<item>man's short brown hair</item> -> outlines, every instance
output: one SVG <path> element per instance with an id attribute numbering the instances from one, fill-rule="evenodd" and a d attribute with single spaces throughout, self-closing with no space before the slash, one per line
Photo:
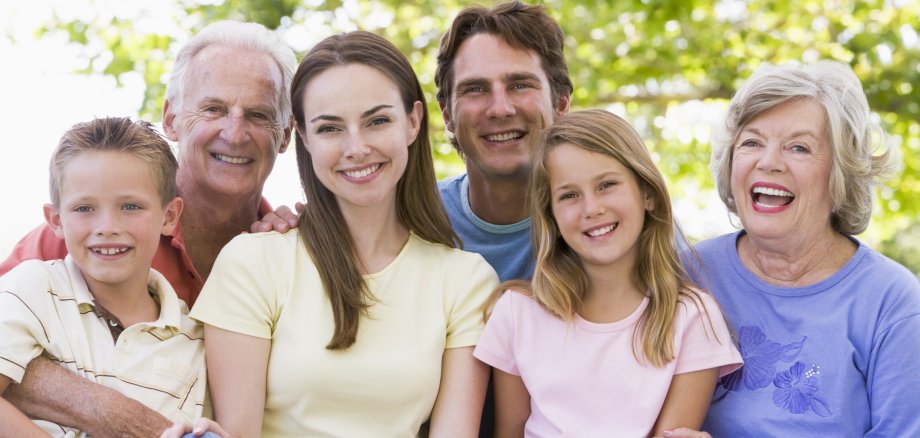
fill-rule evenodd
<path id="1" fill-rule="evenodd" d="M 437 67 L 435 75 L 435 81 L 438 88 L 437 99 L 441 107 L 449 107 L 452 99 L 453 71 L 453 62 L 460 47 L 466 39 L 476 34 L 483 33 L 494 35 L 501 38 L 514 48 L 534 51 L 540 58 L 542 67 L 551 85 L 554 109 L 562 97 L 570 96 L 573 89 L 564 55 L 564 35 L 558 23 L 546 13 L 541 5 L 526 5 L 518 1 L 501 4 L 491 9 L 480 6 L 466 8 L 459 13 L 442 39 L 437 57 Z"/>

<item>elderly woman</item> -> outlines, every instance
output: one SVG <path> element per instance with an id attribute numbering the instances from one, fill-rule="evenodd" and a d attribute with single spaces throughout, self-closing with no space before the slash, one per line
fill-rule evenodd
<path id="1" fill-rule="evenodd" d="M 866 98 L 855 74 L 844 64 L 825 61 L 802 67 L 764 67 L 732 98 L 726 122 L 726 142 L 715 147 L 712 164 L 720 196 L 729 210 L 740 218 L 743 230 L 703 242 L 695 246 L 703 266 L 695 270 L 696 281 L 712 290 L 735 329 L 745 367 L 721 379 L 703 429 L 715 436 L 920 436 L 920 283 L 909 271 L 852 238 L 866 229 L 871 214 L 873 185 L 897 167 L 895 151 L 883 150 L 881 130 L 872 123 Z"/>

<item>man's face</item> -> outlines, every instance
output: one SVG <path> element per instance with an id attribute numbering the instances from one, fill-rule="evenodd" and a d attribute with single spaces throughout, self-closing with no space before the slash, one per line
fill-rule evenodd
<path id="1" fill-rule="evenodd" d="M 540 57 L 532 51 L 513 48 L 499 36 L 481 33 L 472 36 L 462 43 L 453 62 L 453 79 L 450 102 L 442 112 L 448 131 L 454 134 L 465 159 L 468 173 L 486 179 L 512 179 L 525 180 L 529 177 L 533 151 L 539 140 L 542 130 L 552 122 L 556 116 L 568 110 L 568 96 L 562 97 L 554 108 L 550 83 L 541 65 Z"/>
<path id="2" fill-rule="evenodd" d="M 280 69 L 268 54 L 216 46 L 205 49 L 190 62 L 178 108 L 172 108 L 169 101 L 164 107 L 164 130 L 170 139 L 179 143 L 179 174 L 177 181 L 181 192 L 186 195 L 193 190 L 202 195 L 235 196 L 260 195 L 264 182 L 272 170 L 277 154 L 284 151 L 290 138 L 289 116 L 280 112 L 279 104 L 282 76 Z"/>

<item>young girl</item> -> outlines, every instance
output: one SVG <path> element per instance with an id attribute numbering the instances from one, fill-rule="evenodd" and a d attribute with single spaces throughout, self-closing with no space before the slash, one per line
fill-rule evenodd
<path id="1" fill-rule="evenodd" d="M 532 284 L 512 283 L 497 302 L 474 355 L 494 368 L 497 436 L 598 436 L 643 437 L 681 426 L 697 427 L 702 423 L 718 377 L 740 367 L 741 357 L 731 342 L 729 332 L 714 300 L 688 283 L 675 248 L 674 225 L 665 183 L 638 134 L 621 118 L 600 109 L 569 114 L 547 129 L 536 158 L 530 190 L 537 261 Z"/>

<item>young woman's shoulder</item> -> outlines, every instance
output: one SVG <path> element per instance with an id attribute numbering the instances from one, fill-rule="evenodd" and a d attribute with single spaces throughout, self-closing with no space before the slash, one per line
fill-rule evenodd
<path id="1" fill-rule="evenodd" d="M 223 248 L 222 252 L 240 252 L 249 257 L 259 253 L 273 253 L 287 249 L 290 250 L 301 244 L 300 231 L 295 228 L 285 233 L 281 233 L 274 231 L 254 233 L 244 233 L 235 237 Z"/>

